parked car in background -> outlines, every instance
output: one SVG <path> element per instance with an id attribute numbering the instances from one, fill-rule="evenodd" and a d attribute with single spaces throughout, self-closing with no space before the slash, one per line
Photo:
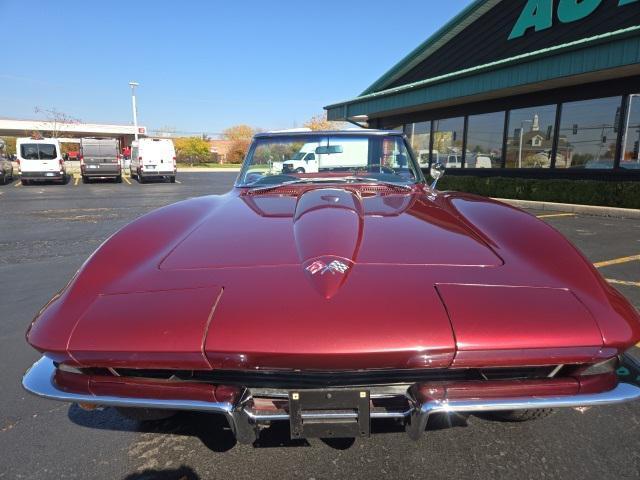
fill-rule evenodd
<path id="1" fill-rule="evenodd" d="M 419 150 L 416 152 L 417 156 L 418 162 L 421 168 L 427 168 L 429 165 L 429 150 L 424 149 L 426 150 Z M 434 163 L 438 163 L 437 157 L 434 161 Z M 436 155 L 434 156 L 437 156 L 437 152 Z"/>
<path id="2" fill-rule="evenodd" d="M 0 184 L 5 184 L 12 180 L 13 180 L 13 166 L 9 158 L 5 154 L 5 142 L 0 138 Z"/>
<path id="3" fill-rule="evenodd" d="M 13 180 L 14 176 L 13 175 L 13 165 L 11 161 L 6 157 L 0 154 L 0 184 L 5 184 Z"/>
<path id="4" fill-rule="evenodd" d="M 21 137 L 16 140 L 16 152 L 21 178 L 22 185 L 26 185 L 34 181 L 56 181 L 62 184 L 66 183 L 68 180 L 65 163 L 63 159 L 58 139 L 47 138 Z"/>
<path id="5" fill-rule="evenodd" d="M 443 192 L 427 183 L 401 132 L 366 130 L 353 132 L 263 133 L 256 136 L 233 189 L 225 195 L 192 198 L 144 215 L 112 236 L 88 259 L 66 287 L 43 308 L 29 326 L 27 341 L 43 354 L 22 379 L 26 390 L 46 398 L 78 403 L 90 411 L 105 405 L 117 406 L 124 415 L 156 420 L 184 410 L 224 415 L 238 441 L 251 444 L 271 424 L 286 421 L 292 438 L 367 437 L 377 420 L 398 421 L 415 440 L 422 436 L 430 416 L 478 413 L 509 421 L 533 420 L 548 414 L 551 408 L 615 404 L 640 398 L 640 387 L 617 377 L 625 352 L 640 341 L 640 315 L 559 232 L 531 214 L 491 199 L 459 192 Z M 350 152 L 317 173 L 273 172 L 273 158 L 295 156 L 304 144 L 306 153 Z M 437 163 L 430 173 L 437 181 L 445 167 Z"/>
<path id="6" fill-rule="evenodd" d="M 132 148 L 130 168 L 130 173 L 131 177 L 136 178 L 140 183 L 144 183 L 148 178 L 163 178 L 168 179 L 171 183 L 175 182 L 177 172 L 175 147 L 171 139 L 144 138 L 132 143 Z"/>
<path id="7" fill-rule="evenodd" d="M 459 155 L 458 155 L 451 154 L 447 155 L 446 160 L 445 167 L 448 168 L 461 168 L 462 166 L 462 157 Z"/>
<path id="8" fill-rule="evenodd" d="M 83 184 L 95 179 L 114 179 L 118 183 L 122 182 L 122 169 L 120 155 L 120 147 L 118 139 L 108 138 L 82 138 L 80 145 L 80 165 Z"/>
<path id="9" fill-rule="evenodd" d="M 475 168 L 492 168 L 492 162 L 491 157 L 484 155 L 479 155 L 477 156 L 476 157 Z"/>

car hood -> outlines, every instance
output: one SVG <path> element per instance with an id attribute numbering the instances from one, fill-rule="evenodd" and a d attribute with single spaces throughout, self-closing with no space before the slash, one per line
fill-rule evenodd
<path id="1" fill-rule="evenodd" d="M 533 365 L 587 361 L 605 353 L 604 343 L 621 348 L 638 337 L 638 327 L 624 317 L 638 317 L 621 297 L 612 292 L 574 248 L 536 218 L 496 202 L 469 196 L 431 196 L 423 191 L 387 189 L 313 188 L 256 193 L 235 191 L 225 196 L 194 199 L 142 217 L 104 244 L 84 266 L 70 285 L 39 314 L 29 333 L 29 342 L 56 360 L 85 365 L 196 369 L 343 369 L 416 368 Z"/>
<path id="2" fill-rule="evenodd" d="M 203 222 L 180 243 L 160 265 L 163 270 L 205 269 L 286 265 L 300 265 L 305 269 L 309 262 L 322 257 L 341 258 L 352 264 L 417 265 L 440 265 L 482 267 L 493 267 L 501 265 L 502 261 L 476 231 L 460 217 L 413 192 L 377 194 L 366 194 L 359 190 L 331 188 L 312 188 L 295 195 L 260 193 L 248 193 L 230 198 L 225 204 Z"/>

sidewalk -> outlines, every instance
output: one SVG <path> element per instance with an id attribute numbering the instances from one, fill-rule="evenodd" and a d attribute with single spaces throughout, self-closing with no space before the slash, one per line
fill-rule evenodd
<path id="1" fill-rule="evenodd" d="M 560 203 L 506 199 L 498 198 L 494 199 L 519 208 L 523 208 L 546 211 L 573 213 L 593 216 L 614 217 L 619 218 L 640 219 L 640 210 L 623 208 L 600 206 L 583 205 Z"/>

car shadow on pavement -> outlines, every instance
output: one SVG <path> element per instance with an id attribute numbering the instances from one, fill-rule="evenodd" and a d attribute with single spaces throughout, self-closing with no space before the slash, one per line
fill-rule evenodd
<path id="1" fill-rule="evenodd" d="M 118 431 L 180 435 L 199 438 L 206 447 L 215 452 L 225 452 L 231 449 L 236 445 L 236 441 L 226 420 L 222 415 L 215 415 L 187 412 L 181 412 L 166 420 L 143 422 L 127 418 L 119 414 L 115 408 L 107 408 L 90 411 L 86 411 L 74 404 L 68 409 L 68 418 L 77 425 L 89 428 Z"/>
<path id="2" fill-rule="evenodd" d="M 89 428 L 118 431 L 179 435 L 196 437 L 211 451 L 221 453 L 231 450 L 237 443 L 224 416 L 195 412 L 181 412 L 168 419 L 157 421 L 141 422 L 124 417 L 114 408 L 105 408 L 86 412 L 74 403 L 68 410 L 68 418 L 77 425 Z M 288 422 L 278 422 L 262 430 L 257 441 L 253 444 L 254 448 L 283 448 L 310 447 L 310 443 L 303 439 L 291 439 Z M 426 431 L 432 431 L 467 426 L 467 416 L 459 415 L 433 415 L 429 419 Z M 377 421 L 372 424 L 371 430 L 373 434 L 400 433 L 406 431 L 403 424 L 393 421 Z M 355 439 L 335 439 L 321 439 L 329 447 L 338 450 L 346 450 L 355 443 Z"/>
<path id="3" fill-rule="evenodd" d="M 200 478 L 195 472 L 194 470 L 189 467 L 183 465 L 177 469 L 164 469 L 160 470 L 152 469 L 148 469 L 143 471 L 130 474 L 123 478 L 123 480 L 199 480 Z"/>

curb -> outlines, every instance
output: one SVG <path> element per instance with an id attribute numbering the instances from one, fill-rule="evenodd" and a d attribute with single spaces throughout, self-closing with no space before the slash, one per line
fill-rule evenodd
<path id="1" fill-rule="evenodd" d="M 562 212 L 580 214 L 594 216 L 622 218 L 635 219 L 640 219 L 640 209 L 633 209 L 613 207 L 584 205 L 522 200 L 494 198 L 496 200 L 520 208 L 535 209 L 545 211 Z"/>

